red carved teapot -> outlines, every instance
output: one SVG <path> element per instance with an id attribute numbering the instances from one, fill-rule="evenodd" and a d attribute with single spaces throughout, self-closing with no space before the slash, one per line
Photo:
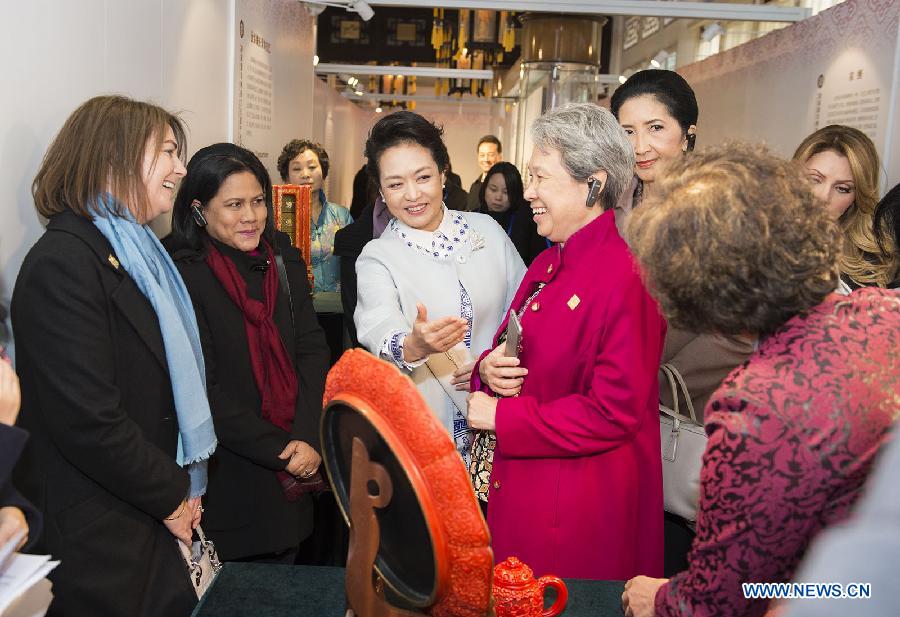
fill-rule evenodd
<path id="1" fill-rule="evenodd" d="M 494 567 L 493 587 L 494 605 L 496 617 L 553 617 L 560 614 L 564 609 L 567 601 L 568 593 L 564 582 L 556 576 L 544 576 L 534 580 L 532 569 L 515 557 L 510 557 Z M 550 608 L 544 610 L 544 593 L 547 586 L 556 588 L 558 598 Z"/>

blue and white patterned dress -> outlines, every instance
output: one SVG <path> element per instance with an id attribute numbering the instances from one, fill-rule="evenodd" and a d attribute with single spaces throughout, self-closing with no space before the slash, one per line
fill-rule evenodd
<path id="1" fill-rule="evenodd" d="M 453 258 L 453 249 L 466 239 L 466 234 L 471 232 L 468 224 L 463 216 L 457 212 L 444 217 L 441 225 L 435 232 L 424 232 L 406 227 L 393 218 L 390 224 L 389 229 L 406 242 L 407 246 L 426 256 L 441 259 Z M 451 411 L 453 415 L 453 438 L 458 450 L 468 466 L 472 442 L 472 434 L 465 415 L 453 404 Z M 415 367 L 403 361 L 402 342 L 408 332 L 394 331 L 384 342 L 381 354 L 392 358 L 394 362 L 410 370 Z M 467 319 L 468 325 L 464 339 L 466 347 L 471 351 L 471 336 L 474 312 L 470 296 L 460 280 L 459 284 L 460 304 L 460 317 Z"/>
<path id="2" fill-rule="evenodd" d="M 403 342 L 416 318 L 416 303 L 426 306 L 429 321 L 452 315 L 463 317 L 469 324 L 463 341 L 473 358 L 477 358 L 489 347 L 493 332 L 502 320 L 525 269 L 520 257 L 501 227 L 486 215 L 450 211 L 445 208 L 439 228 L 432 232 L 412 229 L 395 218 L 381 237 L 367 244 L 357 263 L 359 301 L 355 316 L 361 343 L 369 350 L 394 363 L 413 379 L 429 406 L 451 435 L 462 458 L 467 461 L 471 450 L 471 435 L 465 415 L 465 393 L 451 396 L 425 365 L 425 359 L 412 363 L 403 361 Z"/>

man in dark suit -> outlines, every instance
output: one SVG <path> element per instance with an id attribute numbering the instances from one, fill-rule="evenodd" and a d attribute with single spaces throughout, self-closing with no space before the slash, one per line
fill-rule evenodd
<path id="1" fill-rule="evenodd" d="M 502 145 L 499 139 L 495 136 L 489 134 L 482 137 L 479 141 L 477 147 L 477 152 L 478 164 L 482 171 L 480 176 L 472 183 L 468 192 L 467 211 L 476 211 L 480 208 L 479 198 L 481 186 L 487 173 L 494 164 L 502 161 Z"/>

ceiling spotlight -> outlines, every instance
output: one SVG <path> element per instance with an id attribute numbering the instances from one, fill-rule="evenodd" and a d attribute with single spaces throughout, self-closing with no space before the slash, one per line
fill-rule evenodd
<path id="1" fill-rule="evenodd" d="M 725 30 L 719 22 L 714 22 L 709 24 L 702 29 L 701 35 L 701 39 L 707 43 L 716 37 L 725 33 Z"/>
<path id="2" fill-rule="evenodd" d="M 627 81 L 627 77 L 624 75 L 620 75 L 618 78 L 619 83 L 622 84 L 623 84 Z"/>
<path id="3" fill-rule="evenodd" d="M 371 20 L 374 15 L 374 11 L 368 3 L 363 0 L 350 0 L 346 10 L 356 12 L 364 22 Z"/>
<path id="4" fill-rule="evenodd" d="M 357 96 L 362 97 L 364 93 L 360 90 L 356 90 L 355 93 Z"/>
<path id="5" fill-rule="evenodd" d="M 382 107 L 380 106 L 379 106 L 375 108 L 375 112 L 378 113 L 382 113 L 383 111 Z"/>
<path id="6" fill-rule="evenodd" d="M 326 4 L 321 2 L 303 2 L 304 5 L 308 12 L 312 17 L 316 17 L 322 13 L 326 8 Z"/>
<path id="7" fill-rule="evenodd" d="M 651 59 L 650 64 L 653 68 L 659 68 L 666 62 L 670 55 L 667 51 L 661 50 Z"/>

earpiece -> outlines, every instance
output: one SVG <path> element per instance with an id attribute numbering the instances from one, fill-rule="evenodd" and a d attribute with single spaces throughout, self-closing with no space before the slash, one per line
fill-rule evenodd
<path id="1" fill-rule="evenodd" d="M 591 177 L 588 181 L 588 185 L 589 191 L 586 200 L 586 205 L 589 209 L 594 206 L 598 200 L 603 187 L 602 182 L 595 178 Z"/>
<path id="2" fill-rule="evenodd" d="M 690 133 L 686 137 L 687 143 L 686 152 L 691 152 L 694 150 L 696 138 L 696 134 Z"/>
<path id="3" fill-rule="evenodd" d="M 196 225 L 201 228 L 207 226 L 207 221 L 201 210 L 202 205 L 200 201 L 195 199 L 191 204 L 191 215 Z"/>

